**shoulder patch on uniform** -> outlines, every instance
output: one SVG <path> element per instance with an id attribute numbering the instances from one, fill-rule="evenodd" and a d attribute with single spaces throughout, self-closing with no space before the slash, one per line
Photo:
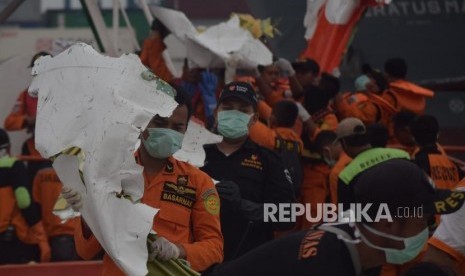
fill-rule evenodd
<path id="1" fill-rule="evenodd" d="M 204 198 L 204 204 L 206 211 L 213 215 L 218 215 L 220 211 L 220 201 L 216 193 L 211 193 L 213 194 L 210 194 Z"/>
<path id="2" fill-rule="evenodd" d="M 201 198 L 204 199 L 205 199 L 209 196 L 213 194 L 217 194 L 216 191 L 216 189 L 215 188 L 211 188 L 206 190 L 201 194 Z"/>

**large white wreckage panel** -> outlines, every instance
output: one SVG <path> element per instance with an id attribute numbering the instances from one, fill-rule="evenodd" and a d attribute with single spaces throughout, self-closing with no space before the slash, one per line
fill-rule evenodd
<path id="1" fill-rule="evenodd" d="M 102 56 L 88 45 L 80 43 L 73 46 L 57 56 L 39 58 L 32 71 L 34 77 L 29 92 L 39 96 L 35 138 L 38 151 L 46 158 L 55 157 L 54 166 L 63 184 L 80 192 L 83 202 L 81 214 L 104 249 L 120 267 L 129 275 L 145 275 L 147 271 L 146 264 L 148 255 L 146 243 L 148 234 L 152 228 L 153 219 L 158 210 L 137 202 L 143 194 L 144 184 L 142 172 L 143 168 L 136 163 L 134 157 L 135 147 L 140 134 L 154 115 L 169 117 L 177 105 L 173 97 L 175 91 L 166 83 L 160 80 L 143 66 L 137 56 L 130 54 L 115 58 Z M 123 191 L 125 196 L 117 196 Z"/>

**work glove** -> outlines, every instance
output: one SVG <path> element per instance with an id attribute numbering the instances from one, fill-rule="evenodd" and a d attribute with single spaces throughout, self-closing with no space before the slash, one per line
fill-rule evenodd
<path id="1" fill-rule="evenodd" d="M 40 262 L 49 262 L 51 258 L 51 250 L 46 233 L 43 226 L 42 222 L 38 222 L 30 228 L 30 232 L 36 241 L 40 251 Z"/>
<path id="2" fill-rule="evenodd" d="M 80 194 L 76 191 L 70 188 L 66 187 L 63 186 L 62 191 L 62 195 L 63 197 L 72 208 L 74 211 L 78 212 L 82 206 L 82 202 Z"/>
<path id="3" fill-rule="evenodd" d="M 203 71 L 201 74 L 202 81 L 199 84 L 199 88 L 204 105 L 205 113 L 206 117 L 209 118 L 213 116 L 213 113 L 217 105 L 216 95 L 216 91 L 218 82 L 218 78 L 214 73 L 207 71 Z"/>
<path id="4" fill-rule="evenodd" d="M 311 119 L 311 115 L 308 112 L 303 106 L 301 103 L 297 102 L 296 104 L 298 108 L 298 115 L 301 119 L 304 123 L 305 122 L 310 119 Z"/>
<path id="5" fill-rule="evenodd" d="M 171 259 L 175 259 L 179 258 L 180 254 L 180 249 L 174 244 L 169 241 L 166 238 L 162 237 L 157 237 L 155 241 L 153 241 L 150 245 L 149 252 L 150 252 L 149 256 L 149 260 L 152 261 L 156 259 L 163 261 L 167 261 Z"/>
<path id="6" fill-rule="evenodd" d="M 293 76 L 295 75 L 295 71 L 292 66 L 292 65 L 288 60 L 283 58 L 279 58 L 278 60 L 274 62 L 274 65 L 278 67 L 281 71 L 285 72 L 288 76 Z"/>
<path id="7" fill-rule="evenodd" d="M 238 186 L 235 182 L 231 181 L 222 181 L 215 185 L 215 186 L 221 199 L 229 203 L 235 208 L 240 208 L 242 199 L 241 197 L 240 190 Z"/>

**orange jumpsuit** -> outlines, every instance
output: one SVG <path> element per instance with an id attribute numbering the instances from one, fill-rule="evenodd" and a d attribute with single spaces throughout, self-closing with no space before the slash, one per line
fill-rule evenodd
<path id="1" fill-rule="evenodd" d="M 5 119 L 4 124 L 4 128 L 9 131 L 14 131 L 21 130 L 27 127 L 26 124 L 26 117 L 35 118 L 37 109 L 37 103 L 38 99 L 32 97 L 28 94 L 27 90 L 23 90 L 19 95 L 13 109 L 10 113 Z M 23 148 L 27 151 L 27 155 L 38 157 L 40 157 L 40 153 L 36 150 L 35 145 L 35 140 L 33 136 L 24 142 Z"/>
<path id="2" fill-rule="evenodd" d="M 378 107 L 371 101 L 367 93 L 358 92 L 354 93 L 348 92 L 342 95 L 342 97 L 335 102 L 335 109 L 339 119 L 341 120 L 350 117 L 354 117 L 359 119 L 366 125 L 372 124 L 378 122 L 380 119 L 380 111 Z"/>
<path id="3" fill-rule="evenodd" d="M 272 150 L 276 149 L 276 145 L 278 137 L 285 140 L 296 142 L 299 144 L 299 152 L 302 152 L 303 143 L 299 136 L 293 129 L 289 128 L 278 128 L 272 129 L 260 122 L 257 122 L 251 126 L 249 130 L 249 135 L 250 139 L 261 146 L 265 147 Z"/>
<path id="4" fill-rule="evenodd" d="M 41 252 L 41 261 L 49 261 L 50 257 L 50 248 L 44 228 L 40 218 L 40 213 L 36 202 L 29 200 L 29 206 L 23 206 L 21 210 L 17 198 L 17 192 L 21 189 L 26 190 L 26 194 L 30 197 L 30 187 L 27 180 L 26 169 L 22 162 L 10 157 L 2 157 L 0 160 L 0 168 L 1 172 L 0 177 L 0 233 L 4 233 L 10 226 L 14 227 L 15 234 L 22 243 L 31 244 L 37 244 Z"/>
<path id="5" fill-rule="evenodd" d="M 266 96 L 265 99 L 268 104 L 272 107 L 278 102 L 285 99 L 285 91 L 290 91 L 290 87 L 289 80 L 286 78 L 280 78 L 276 83 L 272 84 L 272 92 L 271 94 Z"/>
<path id="6" fill-rule="evenodd" d="M 165 81 L 170 82 L 174 78 L 167 66 L 163 58 L 162 54 L 166 47 L 162 40 L 160 36 L 145 39 L 140 57 L 141 61 L 144 65 L 148 67 L 158 76 Z"/>
<path id="7" fill-rule="evenodd" d="M 352 160 L 349 156 L 342 152 L 339 158 L 339 159 L 331 170 L 330 172 L 329 179 L 329 183 L 330 199 L 331 203 L 336 204 L 338 203 L 337 193 L 338 181 L 339 175 L 344 169 Z"/>
<path id="8" fill-rule="evenodd" d="M 145 188 L 141 202 L 160 210 L 154 219 L 153 230 L 170 241 L 183 247 L 187 256 L 187 260 L 195 271 L 202 271 L 214 264 L 222 262 L 223 258 L 223 238 L 220 226 L 219 213 L 219 198 L 211 178 L 206 174 L 194 167 L 184 162 L 178 161 L 170 157 L 163 170 L 151 179 L 145 177 Z M 79 225 L 76 229 L 75 237 L 77 253 L 84 259 L 91 259 L 103 249 L 93 235 L 88 240 L 83 236 L 82 229 Z M 105 254 L 103 262 L 103 275 L 124 275 L 122 271 L 116 266 L 109 256 Z"/>
<path id="9" fill-rule="evenodd" d="M 326 130 L 335 131 L 337 128 L 338 124 L 338 120 L 336 116 L 332 110 L 328 107 L 326 108 L 321 110 L 313 114 L 312 115 L 312 119 L 317 126 L 316 130 L 313 133 L 311 137 L 309 137 L 310 141 L 314 141 L 316 137 L 321 131 Z"/>
<path id="10" fill-rule="evenodd" d="M 305 204 L 310 204 L 310 213 L 312 218 L 315 218 L 317 215 L 317 204 L 324 203 L 328 201 L 329 193 L 329 189 L 328 184 L 330 169 L 328 165 L 321 161 L 316 161 L 314 162 L 303 162 L 304 179 L 301 188 L 300 199 L 300 203 Z M 308 221 L 304 216 L 299 216 L 300 221 L 298 224 L 299 230 L 308 229 L 314 224 Z"/>
<path id="11" fill-rule="evenodd" d="M 73 235 L 75 230 L 75 220 L 69 220 L 62 224 L 59 217 L 53 214 L 53 209 L 62 189 L 62 184 L 53 168 L 46 168 L 38 171 L 34 179 L 33 186 L 33 197 L 35 201 L 41 205 L 42 220 L 46 233 L 49 238 L 62 235 Z"/>
<path id="12" fill-rule="evenodd" d="M 19 95 L 11 113 L 7 116 L 4 122 L 4 128 L 9 131 L 21 130 L 26 127 L 26 117 L 28 116 L 32 118 L 36 118 L 37 102 L 38 98 L 33 98 L 28 94 L 27 90 L 23 90 Z"/>

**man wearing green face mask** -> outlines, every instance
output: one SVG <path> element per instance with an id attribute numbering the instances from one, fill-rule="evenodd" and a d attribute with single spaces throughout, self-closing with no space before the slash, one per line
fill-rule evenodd
<path id="1" fill-rule="evenodd" d="M 190 164 L 175 159 L 171 156 L 181 148 L 183 138 L 192 110 L 190 103 L 190 99 L 184 91 L 177 87 L 175 99 L 178 105 L 169 118 L 157 116 L 153 117 L 141 135 L 141 145 L 136 154 L 137 162 L 144 167 L 143 173 L 145 182 L 144 193 L 141 202 L 155 208 L 160 209 L 154 219 L 153 229 L 157 234 L 157 238 L 149 243 L 149 261 L 156 259 L 163 262 L 175 259 L 182 259 L 187 260 L 194 271 L 203 271 L 213 264 L 222 262 L 223 256 L 223 238 L 221 233 L 219 216 L 220 206 L 218 195 L 210 177 Z M 75 236 L 77 253 L 84 259 L 91 259 L 102 250 L 85 221 L 80 218 L 80 225 Z M 103 268 L 102 275 L 125 275 L 106 254 L 103 261 Z M 82 206 L 79 194 L 75 190 L 67 189 L 62 192 L 63 196 L 74 209 L 78 210 Z"/>
<path id="2" fill-rule="evenodd" d="M 365 210 L 364 217 L 356 207 L 351 222 L 324 223 L 311 229 L 301 231 L 267 243 L 249 252 L 242 257 L 219 265 L 203 276 L 229 276 L 238 275 L 245 276 L 264 275 L 271 276 L 291 275 L 295 276 L 316 275 L 361 276 L 380 275 L 381 266 L 385 264 L 404 264 L 419 256 L 428 239 L 428 221 L 435 214 L 443 214 L 455 212 L 463 206 L 465 198 L 465 192 L 445 190 L 435 190 L 426 175 L 415 164 L 403 159 L 392 159 L 373 166 L 358 178 L 354 191 L 355 201 Z M 382 217 L 377 215 L 381 209 L 386 216 Z"/>
<path id="3" fill-rule="evenodd" d="M 218 144 L 205 146 L 206 155 L 205 166 L 201 169 L 219 182 L 216 186 L 221 200 L 221 223 L 225 244 L 224 251 L 226 259 L 233 259 L 258 246 L 272 239 L 274 231 L 293 227 L 290 223 L 264 223 L 264 203 L 290 203 L 295 201 L 293 188 L 289 174 L 285 169 L 277 154 L 256 144 L 249 139 L 249 127 L 258 120 L 257 105 L 257 98 L 254 90 L 248 83 L 240 82 L 233 82 L 226 85 L 219 98 L 216 114 L 216 128 L 218 133 L 224 137 L 223 141 Z"/>

